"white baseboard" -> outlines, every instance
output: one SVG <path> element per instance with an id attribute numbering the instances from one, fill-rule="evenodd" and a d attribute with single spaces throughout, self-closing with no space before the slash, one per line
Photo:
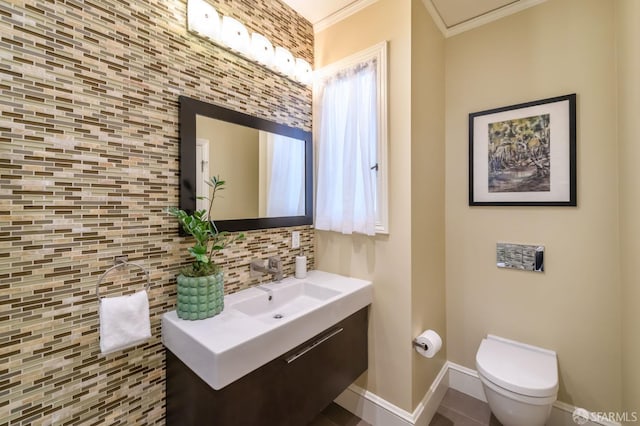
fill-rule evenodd
<path id="1" fill-rule="evenodd" d="M 355 385 L 352 385 L 334 400 L 336 403 L 372 425 L 405 426 L 412 426 L 411 414 L 379 397 L 373 393 L 363 389 Z"/>
<path id="2" fill-rule="evenodd" d="M 337 398 L 335 402 L 367 422 L 374 426 L 427 426 L 436 412 L 448 388 L 448 366 L 446 362 L 424 397 L 412 413 L 400 408 L 371 392 L 354 385 L 352 385 Z"/>
<path id="3" fill-rule="evenodd" d="M 452 388 L 482 401 L 487 402 L 477 371 L 468 368 L 451 362 L 446 362 L 422 400 L 412 413 L 400 408 L 371 392 L 354 385 L 352 385 L 334 401 L 373 426 L 428 426 L 436 412 L 448 388 Z M 555 401 L 547 426 L 575 426 L 578 424 L 571 418 L 576 407 L 559 401 Z M 597 415 L 591 414 L 590 421 L 583 424 L 587 426 L 620 426 L 620 423 L 609 421 L 605 419 L 600 420 Z"/>
<path id="4" fill-rule="evenodd" d="M 458 391 L 466 394 L 484 402 L 487 402 L 487 400 L 479 377 L 477 371 L 468 368 L 448 361 L 449 373 L 449 387 Z"/>
<path id="5" fill-rule="evenodd" d="M 449 373 L 449 387 L 486 402 L 486 398 L 477 371 L 468 368 L 448 361 Z M 553 405 L 550 417 L 546 426 L 576 426 L 577 424 L 573 419 L 573 413 L 576 407 L 557 400 Z M 608 420 L 591 420 L 583 424 L 586 426 L 596 426 L 600 425 L 607 426 L 620 426 L 620 423 L 608 421 Z M 598 418 L 598 416 L 590 413 L 590 418 L 594 419 Z"/>
<path id="6" fill-rule="evenodd" d="M 427 392 L 416 408 L 413 413 L 413 425 L 424 426 L 428 426 L 435 414 L 442 401 L 446 392 L 449 387 L 448 363 L 445 363 Z"/>

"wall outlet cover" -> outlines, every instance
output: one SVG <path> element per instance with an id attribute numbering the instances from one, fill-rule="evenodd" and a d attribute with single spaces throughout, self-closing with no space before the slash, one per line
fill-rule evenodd
<path id="1" fill-rule="evenodd" d="M 300 246 L 300 232 L 298 231 L 293 231 L 291 234 L 291 248 L 294 249 L 299 248 Z"/>

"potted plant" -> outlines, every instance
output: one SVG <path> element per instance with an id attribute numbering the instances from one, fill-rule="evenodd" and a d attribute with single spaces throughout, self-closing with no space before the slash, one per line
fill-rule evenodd
<path id="1" fill-rule="evenodd" d="M 177 314 L 179 318 L 192 320 L 209 318 L 222 312 L 224 305 L 223 272 L 220 267 L 213 260 L 213 255 L 234 242 L 244 239 L 244 234 L 231 234 L 225 231 L 219 232 L 211 216 L 211 212 L 216 192 L 224 189 L 225 182 L 218 177 L 212 177 L 207 183 L 211 188 L 211 197 L 199 197 L 199 199 L 209 199 L 209 208 L 195 211 L 191 214 L 175 207 L 168 208 L 167 212 L 177 218 L 183 230 L 195 238 L 195 244 L 187 250 L 194 258 L 192 263 L 181 270 L 177 278 L 178 289 Z"/>

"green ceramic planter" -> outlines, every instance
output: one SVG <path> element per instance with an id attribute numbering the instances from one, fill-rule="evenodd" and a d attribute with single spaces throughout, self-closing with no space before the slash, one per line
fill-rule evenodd
<path id="1" fill-rule="evenodd" d="M 200 320 L 215 316 L 224 310 L 224 295 L 223 272 L 220 271 L 216 274 L 203 277 L 187 277 L 181 274 L 177 278 L 178 291 L 177 310 L 177 314 L 179 318 L 189 320 Z"/>

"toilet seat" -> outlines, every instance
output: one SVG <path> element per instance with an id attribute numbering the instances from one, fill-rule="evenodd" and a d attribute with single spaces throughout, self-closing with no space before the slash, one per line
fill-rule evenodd
<path id="1" fill-rule="evenodd" d="M 509 392 L 514 399 L 538 405 L 546 404 L 555 401 L 558 389 L 557 359 L 556 352 L 489 335 L 483 339 L 476 355 L 476 367 L 481 378 L 486 385 L 501 393 Z"/>

